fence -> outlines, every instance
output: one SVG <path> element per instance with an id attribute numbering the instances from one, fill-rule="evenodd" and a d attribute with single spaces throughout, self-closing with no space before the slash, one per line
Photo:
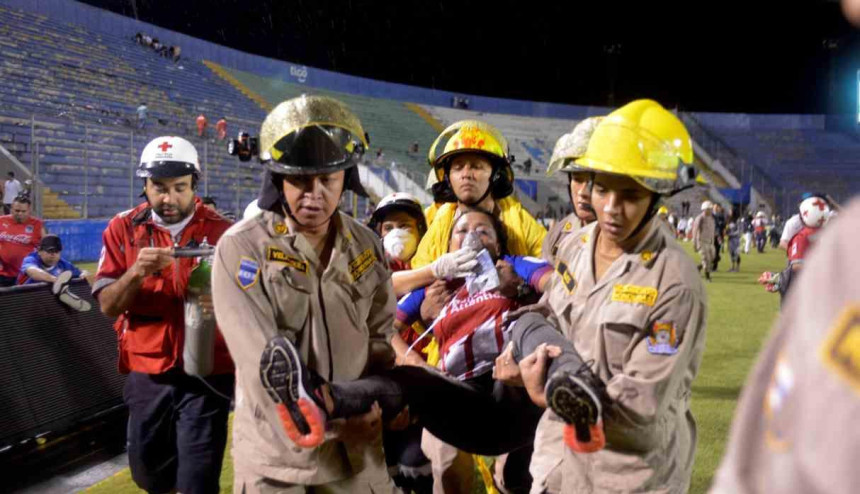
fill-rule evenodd
<path id="1" fill-rule="evenodd" d="M 208 135 L 199 137 L 193 123 L 181 126 L 151 121 L 140 130 L 128 122 L 113 125 L 77 124 L 61 119 L 53 119 L 39 116 L 21 117 L 0 116 L 0 144 L 29 169 L 29 187 L 37 214 L 47 219 L 92 218 L 108 218 L 139 203 L 143 183 L 135 175 L 142 149 L 152 139 L 161 135 L 179 135 L 188 139 L 198 150 L 201 167 L 198 194 L 216 197 L 220 211 L 240 216 L 246 204 L 258 195 L 261 168 L 255 160 L 243 163 L 226 152 L 227 143 L 231 136 L 222 141 L 216 138 L 210 126 Z M 261 123 L 227 117 L 232 128 L 258 129 Z"/>

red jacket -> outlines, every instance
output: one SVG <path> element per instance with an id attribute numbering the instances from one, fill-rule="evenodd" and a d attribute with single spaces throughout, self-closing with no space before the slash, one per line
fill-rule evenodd
<path id="1" fill-rule="evenodd" d="M 36 249 L 40 243 L 43 229 L 43 224 L 41 220 L 31 217 L 27 222 L 20 224 L 16 223 L 11 215 L 0 216 L 0 276 L 11 277 L 17 277 L 24 258 Z"/>
<path id="2" fill-rule="evenodd" d="M 129 310 L 118 317 L 114 325 L 118 335 L 119 359 L 118 366 L 121 373 L 132 371 L 150 374 L 159 374 L 181 365 L 184 340 L 184 296 L 194 259 L 178 259 L 176 263 L 145 279 Z M 93 291 L 97 298 L 102 289 L 119 279 L 136 261 L 139 250 L 144 247 L 173 247 L 169 232 L 155 225 L 148 204 L 144 203 L 131 210 L 119 214 L 112 218 L 103 234 L 103 247 Z M 191 220 L 183 230 L 179 245 L 185 246 L 192 242 L 201 243 L 205 239 L 213 245 L 231 225 L 229 221 L 205 207 L 199 199 L 195 199 L 195 211 Z M 222 335 L 217 330 L 215 346 L 214 374 L 232 373 L 234 367 Z"/>

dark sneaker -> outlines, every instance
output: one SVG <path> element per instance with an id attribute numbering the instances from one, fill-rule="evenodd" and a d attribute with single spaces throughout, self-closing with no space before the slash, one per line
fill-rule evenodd
<path id="1" fill-rule="evenodd" d="M 579 452 L 592 452 L 604 448 L 605 442 L 601 418 L 604 406 L 609 400 L 605 390 L 605 386 L 591 370 L 588 363 L 584 363 L 576 373 L 564 372 L 557 372 L 547 382 L 546 391 L 547 405 L 566 422 L 564 440 L 572 450 Z"/>
<path id="2" fill-rule="evenodd" d="M 313 448 L 324 442 L 326 416 L 324 404 L 317 394 L 317 389 L 311 371 L 305 367 L 296 348 L 288 339 L 282 336 L 278 336 L 269 341 L 262 355 L 260 367 L 260 375 L 263 386 L 277 405 L 277 409 L 283 426 L 289 438 L 300 447 Z"/>

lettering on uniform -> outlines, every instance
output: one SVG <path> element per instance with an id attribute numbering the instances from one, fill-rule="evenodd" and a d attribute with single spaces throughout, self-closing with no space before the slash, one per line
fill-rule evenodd
<path id="1" fill-rule="evenodd" d="M 820 355 L 827 368 L 833 371 L 848 383 L 856 392 L 860 393 L 860 304 L 853 304 L 843 310 L 839 318 L 823 344 Z"/>
<path id="2" fill-rule="evenodd" d="M 572 293 L 576 285 L 575 279 L 569 272 L 567 264 L 563 261 L 559 261 L 556 266 L 556 271 L 560 276 L 563 284 L 569 293 Z"/>
<path id="3" fill-rule="evenodd" d="M 290 255 L 275 247 L 268 247 L 267 252 L 267 260 L 270 261 L 284 263 L 289 267 L 308 275 L 309 267 L 307 262 L 297 257 Z"/>
<path id="4" fill-rule="evenodd" d="M 372 249 L 367 249 L 352 261 L 349 264 L 349 268 L 350 274 L 354 282 L 358 280 L 364 273 L 370 269 L 377 260 L 377 257 Z"/>
<path id="5" fill-rule="evenodd" d="M 236 281 L 243 290 L 247 290 L 256 284 L 258 280 L 260 271 L 258 263 L 251 259 L 242 257 L 240 260 L 236 277 Z"/>
<path id="6" fill-rule="evenodd" d="M 673 322 L 666 322 L 658 321 L 653 324 L 651 333 L 646 340 L 647 349 L 649 353 L 657 355 L 675 355 L 678 351 L 678 344 L 677 337 Z"/>
<path id="7" fill-rule="evenodd" d="M 624 303 L 645 305 L 651 307 L 655 304 L 658 294 L 657 289 L 652 287 L 645 287 L 633 285 L 615 285 L 612 292 L 611 301 Z"/>

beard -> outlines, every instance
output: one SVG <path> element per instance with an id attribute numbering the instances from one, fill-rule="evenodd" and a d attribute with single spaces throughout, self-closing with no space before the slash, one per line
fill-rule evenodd
<path id="1" fill-rule="evenodd" d="M 179 223 L 186 219 L 194 210 L 195 205 L 193 201 L 184 209 L 182 209 L 178 206 L 173 205 L 169 206 L 162 204 L 156 207 L 153 207 L 153 211 L 167 224 L 174 224 Z"/>

